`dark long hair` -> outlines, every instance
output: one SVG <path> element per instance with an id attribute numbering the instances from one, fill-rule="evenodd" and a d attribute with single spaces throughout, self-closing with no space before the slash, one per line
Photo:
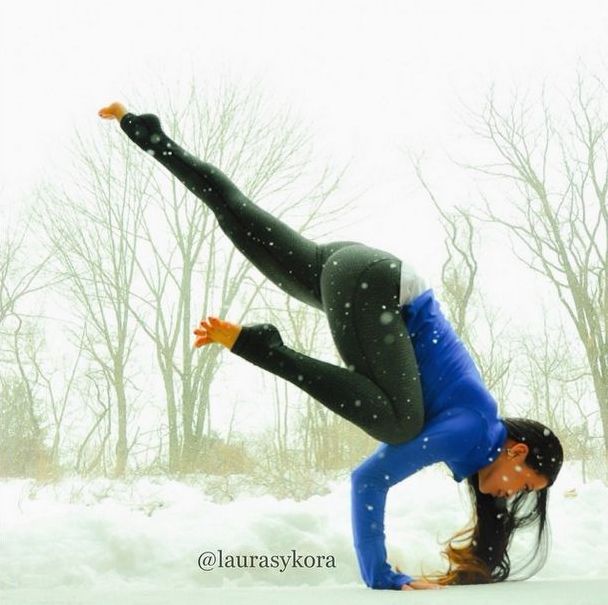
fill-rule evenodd
<path id="1" fill-rule="evenodd" d="M 548 479 L 548 485 L 543 489 L 527 493 L 523 490 L 511 498 L 499 498 L 480 492 L 478 473 L 468 476 L 467 483 L 474 507 L 472 523 L 447 541 L 448 546 L 442 553 L 449 560 L 449 568 L 446 574 L 422 575 L 426 579 L 443 585 L 491 583 L 502 582 L 511 576 L 510 580 L 525 580 L 539 571 L 546 563 L 549 547 L 549 528 L 546 515 L 549 488 L 554 482 L 563 464 L 563 450 L 558 437 L 544 425 L 534 420 L 522 418 L 504 418 L 508 436 L 518 442 L 527 443 L 529 450 L 524 463 Z M 536 544 L 529 558 L 517 568 L 517 573 L 526 572 L 518 578 L 512 571 L 508 549 L 516 529 L 527 527 L 537 522 Z M 451 543 L 455 541 L 463 545 L 459 547 Z"/>

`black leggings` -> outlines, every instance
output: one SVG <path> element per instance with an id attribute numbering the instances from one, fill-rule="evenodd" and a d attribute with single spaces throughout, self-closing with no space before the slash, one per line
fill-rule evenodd
<path id="1" fill-rule="evenodd" d="M 134 115 L 128 112 L 120 122 L 121 129 L 139 146 L 166 167 L 213 211 L 221 228 L 239 250 L 266 276 L 286 293 L 325 312 L 334 342 L 347 368 L 312 358 L 285 346 L 277 329 L 271 324 L 244 325 L 231 351 L 254 364 L 291 382 L 328 408 L 356 425 L 377 440 L 393 444 L 409 441 L 419 433 L 424 423 L 424 408 L 418 368 L 414 351 L 406 326 L 399 312 L 400 260 L 388 252 L 350 241 L 341 241 L 322 244 L 307 239 L 248 199 L 225 174 L 215 167 L 196 158 L 165 135 L 155 114 Z"/>

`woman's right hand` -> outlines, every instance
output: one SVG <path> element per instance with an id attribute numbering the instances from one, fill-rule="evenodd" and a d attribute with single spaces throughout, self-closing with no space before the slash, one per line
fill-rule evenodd
<path id="1" fill-rule="evenodd" d="M 421 580 L 414 580 L 408 584 L 402 585 L 401 590 L 429 589 L 443 589 L 447 586 Z"/>

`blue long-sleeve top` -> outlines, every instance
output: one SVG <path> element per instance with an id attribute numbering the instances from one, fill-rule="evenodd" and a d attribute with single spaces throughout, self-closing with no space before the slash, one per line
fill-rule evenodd
<path id="1" fill-rule="evenodd" d="M 460 482 L 497 458 L 507 439 L 507 429 L 499 415 L 497 403 L 485 386 L 472 358 L 442 312 L 431 288 L 400 309 L 414 348 L 420 374 L 425 411 L 425 423 L 421 432 L 413 439 L 403 444 L 393 445 L 382 443 L 373 454 L 352 471 L 351 511 L 354 544 L 362 577 L 369 588 L 401 590 L 402 585 L 410 582 L 414 579 L 406 574 L 394 572 L 386 560 L 384 525 L 384 513 L 388 489 L 424 467 L 442 461 L 448 466 L 455 481 Z"/>

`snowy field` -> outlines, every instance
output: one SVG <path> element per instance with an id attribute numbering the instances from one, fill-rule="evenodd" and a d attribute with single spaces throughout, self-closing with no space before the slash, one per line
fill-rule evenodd
<path id="1" fill-rule="evenodd" d="M 55 591 L 32 590 L 0 591 L 0 597 L 3 604 L 43 604 L 54 605 L 65 604 L 94 605 L 123 603 L 131 605 L 197 605 L 201 604 L 224 605 L 272 605 L 276 604 L 303 605 L 338 605 L 342 604 L 359 605 L 406 603 L 410 604 L 483 605 L 513 601 L 521 605 L 602 605 L 608 603 L 608 582 L 600 580 L 571 581 L 563 580 L 518 583 L 512 585 L 451 587 L 440 591 L 377 591 L 350 586 L 340 587 L 295 587 L 267 588 L 263 587 L 212 589 L 138 589 L 130 588 L 82 590 L 68 589 L 59 589 Z"/>
<path id="2" fill-rule="evenodd" d="M 55 484 L 41 485 L 25 479 L 0 483 L 0 601 L 3 605 L 39 603 L 135 604 L 140 603 L 310 603 L 391 603 L 406 599 L 412 603 L 492 603 L 516 598 L 519 603 L 534 603 L 607 605 L 608 601 L 608 489 L 600 480 L 582 484 L 574 468 L 566 467 L 550 494 L 549 512 L 553 545 L 546 567 L 531 580 L 488 586 L 449 587 L 440 591 L 383 591 L 367 589 L 360 580 L 350 534 L 350 486 L 348 478 L 330 483 L 330 492 L 300 502 L 247 493 L 236 485 L 227 488 L 224 502 L 214 502 L 206 491 L 206 479 L 193 479 L 186 483 L 159 478 L 144 478 L 131 482 L 67 479 Z M 390 562 L 412 575 L 444 568 L 437 540 L 444 540 L 467 523 L 467 495 L 464 486 L 451 480 L 444 465 L 435 465 L 395 486 L 389 493 L 386 526 Z M 203 572 L 198 565 L 200 553 L 222 549 L 223 555 L 283 555 L 281 568 L 217 568 Z M 291 566 L 293 549 L 300 556 L 323 563 L 310 568 Z M 526 544 L 525 538 L 514 545 L 513 556 Z M 332 555 L 336 567 L 328 568 L 322 564 Z"/>

